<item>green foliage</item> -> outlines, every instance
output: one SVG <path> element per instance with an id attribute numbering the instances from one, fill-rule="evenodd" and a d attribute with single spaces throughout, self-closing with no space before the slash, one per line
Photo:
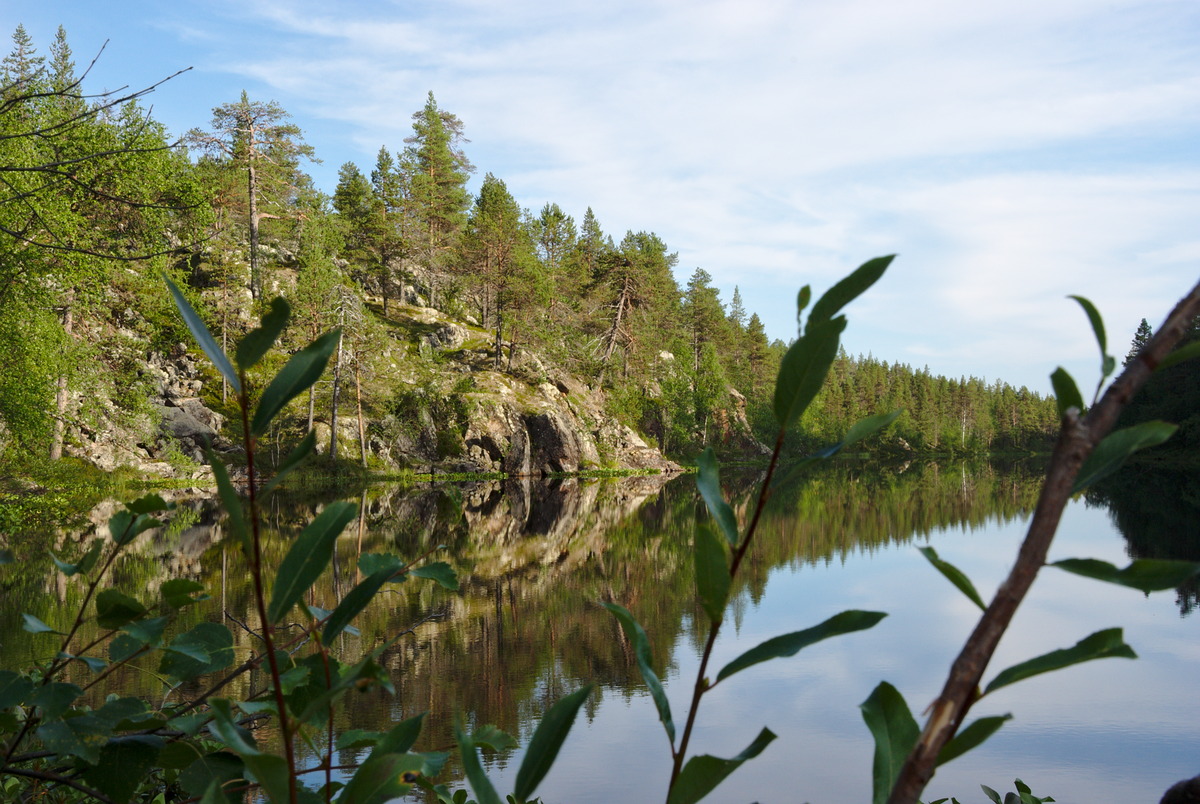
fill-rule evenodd
<path id="1" fill-rule="evenodd" d="M 885 804 L 899 773 L 902 765 L 915 744 L 920 730 L 903 697 L 894 687 L 886 682 L 880 682 L 867 700 L 860 706 L 863 718 L 871 733 L 875 744 L 872 772 L 873 786 L 873 804 Z"/>

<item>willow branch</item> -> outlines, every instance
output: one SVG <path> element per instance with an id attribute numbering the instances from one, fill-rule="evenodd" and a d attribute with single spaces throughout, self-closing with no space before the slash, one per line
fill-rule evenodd
<path id="1" fill-rule="evenodd" d="M 931 707 L 931 713 L 916 746 L 905 761 L 888 802 L 892 804 L 914 804 L 934 773 L 939 753 L 958 731 L 976 697 L 981 678 L 1000 640 L 1044 562 L 1063 511 L 1070 498 L 1079 468 L 1098 443 L 1111 431 L 1119 415 L 1157 366 L 1191 329 L 1194 320 L 1200 313 L 1200 282 L 1175 307 L 1156 333 L 1083 419 L 1074 409 L 1068 411 L 1050 461 L 1042 491 L 1014 566 L 953 663 L 944 688 Z"/>

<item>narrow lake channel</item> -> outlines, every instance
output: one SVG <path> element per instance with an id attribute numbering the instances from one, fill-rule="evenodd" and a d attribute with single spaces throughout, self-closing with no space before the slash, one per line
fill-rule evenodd
<path id="1" fill-rule="evenodd" d="M 333 571 L 315 590 L 312 603 L 330 609 L 356 582 L 359 554 L 431 555 L 456 567 L 462 588 L 455 594 L 415 579 L 392 587 L 356 622 L 361 634 L 341 637 L 347 660 L 406 631 L 382 656 L 395 682 L 395 696 L 371 693 L 347 698 L 342 728 L 383 729 L 396 720 L 429 711 L 419 750 L 449 747 L 455 714 L 472 724 L 493 723 L 525 743 L 547 705 L 589 681 L 598 686 L 538 794 L 546 804 L 661 801 L 670 761 L 667 741 L 627 643 L 600 601 L 622 603 L 644 624 L 677 721 L 686 714 L 702 642 L 702 615 L 692 596 L 691 532 L 702 508 L 691 476 L 442 485 L 414 489 L 371 488 L 360 501 L 366 514 L 341 536 Z M 713 661 L 716 668 L 767 638 L 809 627 L 846 608 L 888 612 L 876 628 L 818 643 L 795 656 L 758 665 L 719 685 L 703 702 L 691 751 L 733 757 L 766 725 L 779 736 L 761 756 L 745 764 L 706 800 L 713 802 L 869 802 L 872 742 L 857 707 L 883 679 L 901 690 L 918 721 L 979 613 L 916 549 L 927 544 L 966 573 L 987 600 L 1011 565 L 1039 488 L 1038 467 L 918 463 L 882 470 L 842 463 L 783 489 L 773 499 L 740 580 Z M 1046 568 L 984 676 L 1110 627 L 1121 627 L 1140 659 L 1104 659 L 1021 682 L 982 700 L 972 715 L 1014 715 L 990 742 L 941 768 L 923 799 L 954 795 L 965 802 L 984 801 L 979 784 L 1010 791 L 1016 777 L 1061 802 L 1153 802 L 1175 781 L 1200 773 L 1200 662 L 1194 588 L 1147 595 Z M 1200 559 L 1200 517 L 1196 477 L 1167 478 L 1134 471 L 1068 509 L 1050 558 L 1095 557 L 1122 566 L 1136 555 Z M 245 574 L 232 546 L 223 546 L 220 515 L 210 500 L 187 501 L 183 525 L 143 538 L 115 572 L 117 587 L 134 594 L 181 574 L 204 582 L 213 600 L 192 617 L 217 620 L 227 611 L 239 658 L 251 649 L 253 620 Z M 79 600 L 79 586 L 51 575 L 49 560 L 29 554 L 5 569 L 6 597 L 0 631 L 6 667 L 16 667 L 48 647 L 20 629 L 22 611 L 54 623 Z M 272 509 L 269 554 L 276 563 L 316 505 L 281 502 Z M 129 672 L 107 689 L 162 700 L 163 685 L 149 672 Z M 511 789 L 521 753 L 485 754 L 485 763 L 502 794 Z M 727 492 L 743 520 L 758 476 L 727 473 Z M 59 536 L 55 549 L 70 554 L 84 536 Z M 453 758 L 441 778 L 461 786 L 462 769 Z M 229 695 L 244 696 L 261 680 L 250 678 Z"/>

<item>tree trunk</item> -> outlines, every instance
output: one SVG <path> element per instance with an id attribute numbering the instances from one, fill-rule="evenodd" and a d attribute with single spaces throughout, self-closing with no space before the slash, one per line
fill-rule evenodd
<path id="1" fill-rule="evenodd" d="M 355 355 L 355 380 L 358 427 L 360 443 L 360 450 L 362 469 L 367 470 L 367 442 L 365 430 L 362 405 L 362 401 L 359 356 L 356 348 Z"/>
<path id="2" fill-rule="evenodd" d="M 65 436 L 65 421 L 69 392 L 67 375 L 64 367 L 60 372 L 57 381 L 57 388 L 55 402 L 55 412 L 49 458 L 56 461 L 62 458 Z M 64 331 L 68 338 L 73 336 L 73 313 L 74 289 L 67 291 L 62 316 L 62 323 Z"/>
<path id="3" fill-rule="evenodd" d="M 343 351 L 342 347 L 343 339 L 339 334 L 338 346 L 334 370 L 332 394 L 331 408 L 329 457 L 331 461 L 336 460 L 337 452 L 337 419 L 340 371 Z"/>
<path id="4" fill-rule="evenodd" d="M 257 177 L 254 159 L 254 154 L 251 154 L 248 165 L 248 193 L 249 215 L 251 293 L 254 300 L 259 299 L 262 291 L 258 251 L 260 218 L 257 201 Z"/>

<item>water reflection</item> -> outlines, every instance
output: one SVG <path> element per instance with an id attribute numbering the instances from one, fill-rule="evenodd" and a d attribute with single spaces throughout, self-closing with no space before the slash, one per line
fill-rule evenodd
<path id="1" fill-rule="evenodd" d="M 1165 467 L 1134 462 L 1087 493 L 1088 501 L 1108 507 L 1114 525 L 1128 542 L 1128 554 L 1134 558 L 1155 558 L 1200 561 L 1200 467 L 1190 465 Z M 1200 581 L 1194 580 L 1177 589 L 1177 602 L 1181 615 L 1190 614 L 1200 602 Z"/>
<path id="2" fill-rule="evenodd" d="M 582 775 L 608 753 L 642 769 L 645 780 L 665 781 L 666 747 L 647 703 L 630 645 L 599 602 L 612 600 L 629 608 L 646 628 L 657 666 L 674 700 L 686 691 L 704 622 L 692 597 L 690 538 L 702 507 L 691 479 L 649 477 L 612 480 L 520 480 L 407 489 L 371 488 L 359 499 L 362 514 L 339 541 L 333 570 L 314 588 L 310 602 L 330 610 L 360 577 L 356 560 L 366 552 L 393 552 L 409 558 L 429 553 L 456 566 L 463 587 L 457 595 L 415 580 L 392 587 L 355 622 L 361 633 L 338 638 L 349 659 L 404 634 L 381 655 L 395 682 L 396 696 L 369 694 L 347 698 L 342 726 L 376 730 L 420 712 L 429 712 L 420 749 L 448 748 L 456 714 L 475 724 L 492 723 L 527 741 L 532 725 L 553 700 L 587 682 L 599 687 L 587 706 L 588 734 L 572 737 L 594 753 L 564 753 L 563 765 Z M 996 531 L 1017 531 L 1037 500 L 1040 466 L 923 462 L 880 469 L 843 462 L 778 489 L 765 512 L 758 540 L 732 599 L 732 640 L 722 650 L 811 624 L 845 607 L 894 610 L 901 599 L 942 583 L 918 558 L 892 548 L 919 539 L 966 532 L 981 537 L 967 544 L 1002 563 L 1011 558 L 1012 538 L 996 539 Z M 117 587 L 139 594 L 178 574 L 200 580 L 214 597 L 213 606 L 190 616 L 217 619 L 229 613 L 240 659 L 254 648 L 250 593 L 233 548 L 226 545 L 218 509 L 208 500 L 187 501 L 186 527 L 145 535 L 117 570 Z M 941 672 L 940 645 L 923 647 L 920 636 L 889 637 L 881 632 L 876 650 L 853 666 L 826 657 L 770 670 L 805 682 L 810 705 L 821 710 L 844 688 L 849 704 L 837 706 L 818 756 L 845 742 L 869 753 L 869 740 L 853 709 L 877 681 L 890 675 L 895 657 L 911 652 Z M 35 649 L 16 623 L 22 610 L 51 621 L 80 601 L 79 584 L 51 580 L 43 560 L 36 571 L 6 574 L 8 608 L 0 633 L 5 649 L 22 644 L 28 657 Z M 326 502 L 280 497 L 271 502 L 266 560 L 277 565 L 290 541 Z M 774 701 L 755 692 L 764 677 L 748 675 L 744 709 L 724 723 L 778 726 Z M 953 649 L 973 615 L 951 591 L 938 613 Z M 727 473 L 727 493 L 744 523 L 761 476 Z M 153 677 L 132 671 L 113 680 L 125 691 L 157 698 L 162 693 Z M 546 800 L 611 801 L 603 772 L 598 768 L 585 796 L 576 791 Z M 745 745 L 710 725 L 697 739 L 722 738 L 699 749 L 729 756 Z M 827 801 L 864 797 L 820 776 L 810 796 L 828 790 Z M 791 801 L 793 790 L 782 778 L 759 796 Z M 263 680 L 251 677 L 226 691 L 231 697 L 247 697 Z M 839 774 L 866 781 L 869 755 Z M 516 766 L 514 754 L 488 758 L 495 773 Z M 782 624 L 760 634 L 763 613 L 773 611 Z M 79 534 L 60 536 L 57 548 L 69 555 Z M 777 753 L 800 751 L 804 738 L 788 745 L 781 738 Z M 642 790 L 617 796 L 652 799 L 659 793 Z M 610 745 L 612 739 L 634 741 L 632 752 Z M 783 772 L 764 763 L 763 781 Z M 632 732 L 621 713 L 638 712 Z M 1004 778 L 978 778 L 996 787 Z"/>

